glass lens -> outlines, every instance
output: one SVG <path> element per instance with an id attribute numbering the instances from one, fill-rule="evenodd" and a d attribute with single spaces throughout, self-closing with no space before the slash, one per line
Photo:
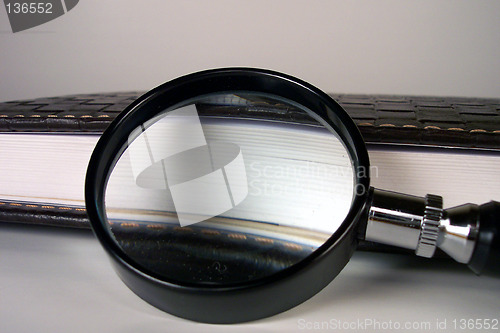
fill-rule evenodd
<path id="1" fill-rule="evenodd" d="M 128 141 L 110 174 L 105 193 L 105 207 L 107 227 L 115 241 L 135 263 L 163 279 L 201 284 L 222 284 L 243 282 L 267 276 L 293 265 L 308 256 L 333 235 L 348 214 L 354 195 L 355 177 L 351 158 L 343 143 L 329 127 L 312 112 L 292 102 L 275 97 L 251 93 L 226 93 L 199 97 L 165 111 L 137 127 L 129 136 Z"/>

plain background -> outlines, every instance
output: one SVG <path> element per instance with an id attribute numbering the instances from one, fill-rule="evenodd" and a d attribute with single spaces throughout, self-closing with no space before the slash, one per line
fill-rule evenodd
<path id="1" fill-rule="evenodd" d="M 214 67 L 245 66 L 261 67 L 285 72 L 303 79 L 329 92 L 487 97 L 500 97 L 500 1 L 228 1 L 180 1 L 82 0 L 72 11 L 53 21 L 25 32 L 12 34 L 4 8 L 0 10 L 0 101 L 83 93 L 137 90 L 146 90 L 183 74 Z M 231 326 L 205 325 L 179 319 L 157 310 L 141 300 L 119 281 L 97 241 L 90 233 L 18 226 L 0 225 L 0 332 L 117 332 L 226 331 L 237 332 L 272 331 L 309 331 L 307 325 L 323 325 L 335 320 L 350 323 L 368 320 L 416 324 L 430 322 L 431 331 L 471 331 L 454 329 L 452 321 L 499 319 L 500 285 L 497 280 L 485 277 L 478 278 L 458 264 L 394 255 L 357 253 L 339 277 L 319 294 L 298 307 L 277 316 L 252 323 Z M 366 327 L 366 331 L 381 331 L 375 327 Z"/>
<path id="2" fill-rule="evenodd" d="M 212 1 L 121 0 L 117 1 L 82 0 L 74 9 L 56 20 L 24 32 L 12 34 L 4 8 L 0 9 L 0 101 L 71 94 L 133 90 L 147 90 L 173 78 L 192 72 L 215 67 L 242 66 L 262 67 L 284 72 L 303 79 L 328 92 L 493 97 L 500 97 L 500 46 L 499 1 L 296 1 L 292 0 Z"/>

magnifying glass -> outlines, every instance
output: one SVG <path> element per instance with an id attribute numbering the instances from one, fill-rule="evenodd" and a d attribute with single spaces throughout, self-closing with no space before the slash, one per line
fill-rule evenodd
<path id="1" fill-rule="evenodd" d="M 414 250 L 418 256 L 432 257 L 438 247 L 457 261 L 468 265 L 476 274 L 500 274 L 500 246 L 498 231 L 500 220 L 500 202 L 491 202 L 480 206 L 469 204 L 443 210 L 441 196 L 418 197 L 370 188 L 370 168 L 367 150 L 357 127 L 343 109 L 327 95 L 309 84 L 291 76 L 266 70 L 242 68 L 230 68 L 205 71 L 185 76 L 166 83 L 143 95 L 118 116 L 101 137 L 92 155 L 87 172 L 85 190 L 87 211 L 94 232 L 111 258 L 115 270 L 128 287 L 147 302 L 176 316 L 207 323 L 233 323 L 253 320 L 279 313 L 300 304 L 324 288 L 346 266 L 360 239 Z"/>

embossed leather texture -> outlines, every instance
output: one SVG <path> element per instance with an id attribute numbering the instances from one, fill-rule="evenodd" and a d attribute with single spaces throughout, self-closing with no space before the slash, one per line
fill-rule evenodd
<path id="1" fill-rule="evenodd" d="M 343 95 L 333 94 L 332 96 L 349 114 L 358 126 L 366 142 L 373 143 L 423 145 L 500 150 L 500 99 L 490 99 L 443 97 L 394 96 L 358 95 Z M 77 95 L 0 103 L 0 132 L 72 132 L 77 131 L 101 133 L 113 119 L 133 101 L 142 94 L 140 91 L 120 93 Z M 281 118 L 289 116 L 281 114 Z"/>

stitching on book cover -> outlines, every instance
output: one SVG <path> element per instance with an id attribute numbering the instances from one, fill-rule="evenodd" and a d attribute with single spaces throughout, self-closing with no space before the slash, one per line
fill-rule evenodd
<path id="1" fill-rule="evenodd" d="M 492 133 L 496 134 L 500 133 L 500 130 L 496 130 L 490 131 L 483 129 L 474 129 L 468 130 L 461 128 L 451 127 L 453 128 L 447 128 L 431 125 L 423 127 L 424 130 L 431 130 L 429 129 L 438 130 L 461 131 L 472 133 Z M 419 127 L 415 125 L 398 125 L 387 123 L 385 124 L 375 125 L 371 123 L 358 123 L 357 126 L 374 127 L 393 127 L 416 128 L 418 129 Z"/>
<path id="2" fill-rule="evenodd" d="M 31 204 L 26 204 L 15 202 L 0 202 L 0 205 L 7 205 L 17 207 L 39 208 L 46 209 L 56 209 L 68 211 L 72 210 L 75 211 L 86 211 L 86 209 L 84 208 L 80 208 L 64 206 L 60 206 L 42 205 L 38 205 L 30 203 Z"/>
<path id="3" fill-rule="evenodd" d="M 121 227 L 130 228 L 135 228 L 139 227 L 139 224 L 135 223 L 131 223 L 125 222 L 120 224 Z"/>
<path id="4" fill-rule="evenodd" d="M 454 127 L 446 128 L 433 125 L 423 127 L 424 130 L 434 129 L 432 130 L 440 130 L 459 131 L 471 133 L 486 133 L 499 134 L 500 130 L 487 130 L 478 128 L 474 129 L 468 130 L 461 128 Z M 87 119 L 91 118 L 95 119 L 104 118 L 110 118 L 110 115 L 105 114 L 97 115 L 84 115 L 78 116 L 69 114 L 61 115 L 50 114 L 45 116 L 48 118 L 74 118 Z M 363 122 L 356 125 L 363 126 L 378 127 L 382 128 L 387 127 L 392 127 L 396 128 L 400 127 L 405 128 L 419 128 L 418 126 L 409 124 L 399 125 L 389 123 L 385 123 L 376 125 L 372 123 Z M 12 115 L 4 114 L 0 114 L 0 118 L 25 118 L 26 116 L 22 114 Z M 34 118 L 42 118 L 42 116 L 38 114 L 33 115 L 28 116 Z"/>

